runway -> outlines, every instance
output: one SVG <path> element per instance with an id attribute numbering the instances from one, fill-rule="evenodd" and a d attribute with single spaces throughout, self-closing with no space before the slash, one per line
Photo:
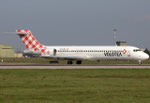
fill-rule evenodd
<path id="1" fill-rule="evenodd" d="M 0 69 L 150 69 L 150 65 L 51 65 L 45 64 L 47 65 L 41 64 L 6 64 L 8 65 L 4 64 L 0 64 Z"/>

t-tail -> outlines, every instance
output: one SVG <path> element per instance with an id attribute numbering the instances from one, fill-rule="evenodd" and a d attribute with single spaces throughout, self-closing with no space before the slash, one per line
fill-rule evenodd
<path id="1" fill-rule="evenodd" d="M 39 43 L 32 34 L 30 30 L 16 30 L 16 32 L 19 36 L 22 41 L 26 47 L 28 51 L 29 50 L 33 52 L 33 53 L 38 52 L 39 52 L 40 55 L 43 54 L 47 53 L 48 51 L 45 46 Z"/>
<path id="2" fill-rule="evenodd" d="M 16 31 L 22 41 L 28 50 L 29 49 L 33 49 L 38 50 L 36 49 L 41 48 L 44 46 L 38 42 L 32 34 L 30 30 L 18 30 Z"/>

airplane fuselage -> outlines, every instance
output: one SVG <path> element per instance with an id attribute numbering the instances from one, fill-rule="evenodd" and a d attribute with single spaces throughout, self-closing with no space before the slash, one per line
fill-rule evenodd
<path id="1" fill-rule="evenodd" d="M 65 59 L 69 60 L 68 63 L 68 64 L 72 64 L 73 63 L 72 60 L 77 60 L 77 64 L 81 64 L 82 60 L 101 60 L 105 59 L 107 60 L 112 59 L 117 60 L 115 59 L 122 60 L 136 60 L 141 61 L 149 58 L 149 55 L 140 50 L 139 48 L 131 46 L 46 46 L 37 41 L 33 35 L 32 34 L 30 30 L 18 30 L 16 31 L 18 35 L 26 47 L 27 48 L 27 52 L 38 55 L 41 57 L 52 58 L 61 59 Z"/>
<path id="2" fill-rule="evenodd" d="M 43 57 L 50 57 L 50 56 L 54 58 L 70 59 L 83 60 L 85 59 L 90 60 L 96 60 L 111 59 L 132 60 L 141 60 L 148 59 L 149 57 L 149 56 L 138 48 L 137 47 L 129 46 L 45 46 L 47 48 L 47 52 L 45 52 L 45 54 L 40 55 Z"/>

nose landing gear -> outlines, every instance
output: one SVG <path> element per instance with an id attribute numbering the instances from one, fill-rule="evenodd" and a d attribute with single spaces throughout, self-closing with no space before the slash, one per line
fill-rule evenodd
<path id="1" fill-rule="evenodd" d="M 138 64 L 141 65 L 142 64 L 142 60 L 138 60 Z"/>

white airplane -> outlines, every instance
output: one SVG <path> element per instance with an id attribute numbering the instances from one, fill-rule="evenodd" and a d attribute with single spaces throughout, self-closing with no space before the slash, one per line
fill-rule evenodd
<path id="1" fill-rule="evenodd" d="M 137 60 L 140 65 L 144 59 L 145 60 L 149 58 L 149 55 L 143 52 L 143 51 L 136 47 L 132 46 L 48 46 L 40 44 L 34 37 L 31 32 L 30 30 L 16 30 L 17 34 L 18 34 L 22 41 L 23 42 L 30 53 L 38 55 L 41 57 L 49 58 L 62 59 L 66 59 L 68 60 L 67 64 L 72 64 L 74 59 L 75 61 L 76 59 L 76 64 L 81 64 L 82 62 L 82 60 L 98 60 L 96 61 L 103 60 Z"/>

